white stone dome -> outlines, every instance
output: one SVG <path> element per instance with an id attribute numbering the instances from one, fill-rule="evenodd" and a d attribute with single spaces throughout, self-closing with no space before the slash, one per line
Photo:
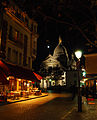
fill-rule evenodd
<path id="1" fill-rule="evenodd" d="M 53 56 L 57 56 L 61 54 L 64 54 L 63 46 L 60 44 L 58 44 L 54 51 Z"/>
<path id="2" fill-rule="evenodd" d="M 59 37 L 59 43 L 55 49 L 53 55 L 54 59 L 58 59 L 56 60 L 60 61 L 61 64 L 65 67 L 69 65 L 69 56 L 66 48 L 64 48 L 66 47 L 62 45 L 62 41 Z"/>
<path id="3" fill-rule="evenodd" d="M 56 58 L 62 55 L 66 55 L 67 59 L 68 58 L 68 54 L 66 48 L 61 44 L 63 43 L 59 43 L 55 49 L 53 55 L 55 58 Z"/>

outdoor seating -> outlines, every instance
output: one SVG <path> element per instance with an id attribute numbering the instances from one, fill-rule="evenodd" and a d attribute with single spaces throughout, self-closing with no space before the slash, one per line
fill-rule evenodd
<path id="1" fill-rule="evenodd" d="M 7 94 L 7 98 L 10 99 L 12 99 L 14 95 L 14 94 L 10 92 L 10 93 Z"/>
<path id="2" fill-rule="evenodd" d="M 34 90 L 33 93 L 35 95 L 41 95 L 41 90 Z"/>
<path id="3" fill-rule="evenodd" d="M 8 93 L 7 97 L 10 99 L 19 99 L 20 95 L 20 92 L 14 91 L 10 91 L 12 92 Z"/>
<path id="4" fill-rule="evenodd" d="M 7 97 L 5 96 L 0 96 L 0 102 L 7 102 Z"/>
<path id="5" fill-rule="evenodd" d="M 20 93 L 18 92 L 14 92 L 14 99 L 19 99 L 20 95 Z"/>
<path id="6" fill-rule="evenodd" d="M 29 92 L 27 91 L 23 91 L 21 92 L 22 96 L 23 97 L 29 97 Z"/>

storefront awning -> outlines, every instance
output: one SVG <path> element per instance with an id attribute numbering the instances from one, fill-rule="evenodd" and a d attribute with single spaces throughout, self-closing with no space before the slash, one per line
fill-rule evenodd
<path id="1" fill-rule="evenodd" d="M 40 77 L 40 75 L 35 73 L 36 72 L 33 72 L 34 74 L 37 78 L 39 80 L 43 79 L 41 75 Z"/>
<path id="2" fill-rule="evenodd" d="M 3 85 L 10 83 L 9 82 L 7 79 L 7 77 L 4 72 L 0 69 L 0 86 Z"/>
<path id="3" fill-rule="evenodd" d="M 6 62 L 0 61 L 0 69 L 4 71 L 2 72 L 5 72 L 6 76 L 14 76 L 16 78 L 25 79 L 26 80 L 30 80 L 36 82 L 34 81 L 39 82 L 40 82 L 36 77 L 33 72 L 33 71 L 19 66 L 17 65 L 11 64 Z"/>

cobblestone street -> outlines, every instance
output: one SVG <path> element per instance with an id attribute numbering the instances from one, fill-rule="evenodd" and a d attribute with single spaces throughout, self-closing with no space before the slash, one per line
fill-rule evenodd
<path id="1" fill-rule="evenodd" d="M 77 107 L 75 107 L 75 109 L 71 112 L 68 113 L 70 114 L 63 119 L 65 120 L 73 120 L 77 119 L 82 120 L 97 120 L 97 104 L 95 105 L 89 105 L 85 104 L 87 105 L 83 105 L 83 111 L 80 113 L 81 112 L 77 112 Z"/>
<path id="2" fill-rule="evenodd" d="M 82 120 L 97 120 L 97 110 L 96 105 L 97 107 L 96 100 L 95 101 L 95 105 L 89 105 L 86 103 L 83 104 L 83 110 L 80 114 L 77 110 L 77 101 L 76 99 L 72 101 L 71 99 L 71 95 L 67 93 L 62 94 L 64 93 L 59 94 L 55 93 L 49 93 L 48 96 L 43 97 L 29 100 L 25 101 L 19 102 L 14 103 L 1 106 L 0 107 L 0 120 L 73 120 L 77 119 Z"/>

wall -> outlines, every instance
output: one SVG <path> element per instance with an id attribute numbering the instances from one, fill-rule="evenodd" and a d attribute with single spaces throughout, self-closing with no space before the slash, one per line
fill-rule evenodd
<path id="1" fill-rule="evenodd" d="M 89 55 L 85 55 L 85 65 L 86 73 L 89 74 L 97 74 L 97 54 L 87 54 Z"/>

